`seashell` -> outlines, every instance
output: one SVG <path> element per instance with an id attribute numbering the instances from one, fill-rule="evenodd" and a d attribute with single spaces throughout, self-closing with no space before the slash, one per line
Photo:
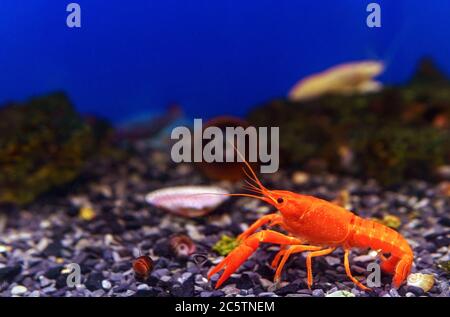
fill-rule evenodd
<path id="1" fill-rule="evenodd" d="M 141 256 L 134 260 L 132 264 L 133 270 L 137 279 L 143 280 L 147 279 L 149 275 L 153 269 L 154 266 L 153 261 L 149 256 Z"/>
<path id="2" fill-rule="evenodd" d="M 193 254 L 196 250 L 196 246 L 192 240 L 191 238 L 186 235 L 180 234 L 176 234 L 171 237 L 169 243 L 173 251 L 177 257 L 183 258 L 188 257 Z"/>
<path id="3" fill-rule="evenodd" d="M 415 274 L 410 274 L 407 279 L 407 285 L 412 286 L 418 287 L 424 290 L 424 292 L 428 292 L 433 287 L 435 280 L 434 281 L 434 276 L 432 274 L 414 273 Z"/>
<path id="4" fill-rule="evenodd" d="M 356 296 L 352 293 L 348 291 L 342 290 L 338 291 L 336 291 L 326 295 L 325 297 L 354 297 Z"/>
<path id="5" fill-rule="evenodd" d="M 228 196 L 224 196 L 229 192 L 221 188 L 213 186 L 179 186 L 160 189 L 147 194 L 145 200 L 150 204 L 166 210 L 174 214 L 186 217 L 196 217 L 206 215 L 226 200 L 228 199 Z"/>

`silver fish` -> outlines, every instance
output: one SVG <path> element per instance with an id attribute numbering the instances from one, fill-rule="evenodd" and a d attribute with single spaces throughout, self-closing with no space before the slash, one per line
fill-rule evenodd
<path id="1" fill-rule="evenodd" d="M 147 194 L 145 199 L 150 204 L 166 210 L 174 214 L 187 217 L 196 217 L 205 215 L 212 211 L 227 199 L 229 192 L 221 188 L 214 186 L 175 186 L 156 190 Z"/>

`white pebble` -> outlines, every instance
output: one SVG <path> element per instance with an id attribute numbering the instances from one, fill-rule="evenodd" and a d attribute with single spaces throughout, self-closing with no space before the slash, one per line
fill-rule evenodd
<path id="1" fill-rule="evenodd" d="M 137 286 L 137 289 L 140 290 L 148 290 L 151 288 L 146 284 L 141 284 Z"/>
<path id="2" fill-rule="evenodd" d="M 12 288 L 11 293 L 13 295 L 22 295 L 26 293 L 27 292 L 27 288 L 26 287 L 21 285 L 17 285 Z"/>
<path id="3" fill-rule="evenodd" d="M 0 253 L 5 253 L 11 251 L 12 248 L 8 246 L 4 245 L 0 245 Z"/>
<path id="4" fill-rule="evenodd" d="M 40 297 L 40 294 L 38 290 L 36 290 L 32 292 L 29 294 L 29 297 Z"/>
<path id="5" fill-rule="evenodd" d="M 161 281 L 166 282 L 170 281 L 171 279 L 171 277 L 169 276 L 162 276 L 160 279 Z"/>
<path id="6" fill-rule="evenodd" d="M 112 283 L 107 280 L 103 280 L 102 283 L 102 288 L 106 289 L 107 290 L 111 289 L 112 285 L 110 284 Z"/>

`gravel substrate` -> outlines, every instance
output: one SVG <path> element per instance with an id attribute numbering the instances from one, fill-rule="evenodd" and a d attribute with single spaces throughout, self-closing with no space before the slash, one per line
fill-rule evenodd
<path id="1" fill-rule="evenodd" d="M 141 150 L 136 155 L 120 165 L 105 161 L 90 167 L 82 180 L 63 191 L 44 197 L 27 207 L 15 210 L 5 207 L 0 214 L 0 296 L 205 296 L 275 296 L 320 297 L 338 290 L 346 290 L 357 296 L 450 296 L 448 274 L 438 266 L 439 261 L 449 261 L 450 229 L 450 198 L 440 193 L 439 185 L 418 181 L 410 181 L 397 188 L 383 189 L 374 182 L 328 175 L 307 177 L 297 186 L 292 181 L 293 171 L 284 171 L 262 177 L 266 187 L 291 190 L 333 200 L 343 188 L 349 191 L 351 208 L 361 216 L 382 218 L 386 214 L 397 215 L 402 221 L 400 231 L 414 249 L 415 257 L 413 271 L 433 274 L 436 282 L 428 293 L 419 288 L 404 285 L 397 290 L 390 288 L 391 276 L 382 275 L 382 286 L 368 293 L 357 289 L 345 275 L 342 250 L 337 250 L 332 255 L 313 259 L 314 284 L 311 290 L 306 286 L 305 255 L 293 255 L 285 267 L 281 284 L 272 283 L 274 271 L 269 265 L 279 247 L 265 244 L 217 291 L 212 286 L 219 276 L 213 276 L 212 282 L 206 279 L 207 271 L 223 258 L 210 249 L 224 234 L 236 236 L 251 223 L 274 209 L 257 200 L 249 198 L 232 198 L 208 216 L 197 219 L 187 219 L 174 216 L 146 204 L 144 200 L 145 193 L 155 189 L 175 185 L 209 184 L 195 169 L 187 165 L 173 165 L 165 154 L 155 151 Z M 188 258 L 177 258 L 169 246 L 169 237 L 176 233 L 185 233 L 195 241 L 197 254 Z M 137 281 L 132 270 L 132 260 L 142 254 L 149 254 L 154 261 L 154 270 L 145 282 Z M 353 250 L 350 260 L 354 275 L 363 277 L 368 274 L 365 269 L 371 258 L 367 256 L 367 250 Z M 81 284 L 72 288 L 67 285 L 66 280 L 69 272 L 66 267 L 70 263 L 78 263 L 81 268 Z M 96 214 L 92 220 L 81 219 L 78 214 L 81 206 L 90 206 Z M 238 186 L 222 184 L 234 192 L 240 191 Z"/>

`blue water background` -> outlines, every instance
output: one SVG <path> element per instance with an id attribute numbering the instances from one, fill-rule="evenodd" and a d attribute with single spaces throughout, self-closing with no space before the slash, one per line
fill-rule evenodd
<path id="1" fill-rule="evenodd" d="M 80 112 L 99 114 L 117 122 L 146 113 L 162 112 L 169 103 L 176 102 L 183 107 L 188 116 L 206 118 L 222 114 L 245 115 L 251 107 L 273 98 L 284 96 L 292 85 L 302 77 L 338 63 L 363 59 L 383 59 L 389 66 L 381 79 L 387 83 L 401 83 L 408 79 L 421 55 L 431 55 L 446 72 L 450 73 L 450 0 L 379 0 L 382 10 L 382 28 L 372 30 L 366 26 L 366 4 L 375 1 L 352 0 L 131 0 L 124 1 L 79 0 L 82 10 L 82 28 L 70 30 L 66 25 L 66 5 L 71 1 L 57 0 L 0 0 L 0 104 L 13 100 L 23 101 L 30 97 L 57 90 L 66 91 Z"/>

